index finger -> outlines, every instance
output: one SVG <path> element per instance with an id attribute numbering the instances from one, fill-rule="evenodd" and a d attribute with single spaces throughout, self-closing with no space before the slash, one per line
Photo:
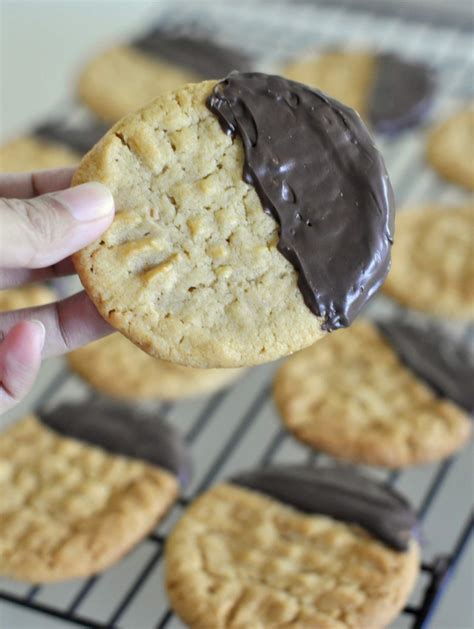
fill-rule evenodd
<path id="1" fill-rule="evenodd" d="M 75 168 L 64 168 L 39 171 L 31 173 L 10 173 L 0 174 L 0 197 L 25 199 L 68 188 L 70 185 Z"/>
<path id="2" fill-rule="evenodd" d="M 61 301 L 45 305 L 0 313 L 0 340 L 4 338 L 12 327 L 20 321 L 36 319 L 42 322 L 46 331 L 43 353 L 44 358 L 69 352 L 76 348 L 91 342 L 114 331 L 112 327 L 101 317 L 86 293 L 82 291 L 71 296 Z"/>

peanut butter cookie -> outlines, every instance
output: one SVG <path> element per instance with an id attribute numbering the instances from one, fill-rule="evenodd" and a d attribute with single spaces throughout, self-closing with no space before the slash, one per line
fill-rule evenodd
<path id="1" fill-rule="evenodd" d="M 341 458 L 361 463 L 396 468 L 437 460 L 451 454 L 466 443 L 471 433 L 471 423 L 467 412 L 447 399 L 442 398 L 403 362 L 387 338 L 373 324 L 361 320 L 349 329 L 328 337 L 320 343 L 298 353 L 285 362 L 276 375 L 274 386 L 274 397 L 285 425 L 297 438 L 313 447 Z"/>
<path id="2" fill-rule="evenodd" d="M 454 207 L 433 206 L 400 212 L 397 216 L 396 244 L 393 249 L 392 267 L 383 288 L 385 293 L 410 308 L 439 316 L 468 321 L 474 319 L 474 270 L 473 257 L 474 205 Z"/>
<path id="3" fill-rule="evenodd" d="M 392 192 L 384 164 L 359 117 L 351 110 L 313 90 L 284 79 L 256 73 L 232 74 L 222 83 L 207 82 L 188 85 L 153 102 L 148 107 L 119 121 L 81 162 L 73 183 L 97 180 L 107 185 L 114 194 L 117 212 L 113 224 L 101 238 L 74 256 L 75 266 L 84 285 L 103 317 L 144 350 L 159 358 L 190 367 L 242 367 L 269 361 L 307 346 L 322 337 L 325 331 L 348 325 L 383 281 L 389 266 L 393 209 Z"/>
<path id="4" fill-rule="evenodd" d="M 191 629 L 266 629 L 270 627 L 344 629 L 383 627 L 393 620 L 403 606 L 413 586 L 418 570 L 418 545 L 411 535 L 417 520 L 401 496 L 350 471 L 282 466 L 246 473 L 208 491 L 192 503 L 171 533 L 166 546 L 166 585 L 173 609 Z"/>
<path id="5" fill-rule="evenodd" d="M 441 176 L 470 190 L 474 190 L 474 105 L 457 112 L 433 129 L 428 139 L 427 148 L 427 159 L 432 166 Z"/>
<path id="6" fill-rule="evenodd" d="M 117 409 L 113 410 L 87 405 L 75 406 L 69 405 L 58 409 L 40 421 L 34 415 L 23 418 L 0 435 L 0 574 L 12 578 L 35 583 L 57 581 L 86 576 L 103 570 L 119 559 L 150 531 L 175 501 L 183 468 L 184 446 L 177 441 L 178 437 L 154 418 L 152 423 L 147 419 Z"/>
<path id="7" fill-rule="evenodd" d="M 151 399 L 174 400 L 197 395 L 210 393 L 228 385 L 243 372 L 238 369 L 196 369 L 184 367 L 152 357 L 138 348 L 118 332 L 72 352 L 68 356 L 69 366 L 81 377 L 98 391 L 114 397 L 128 399 Z"/>

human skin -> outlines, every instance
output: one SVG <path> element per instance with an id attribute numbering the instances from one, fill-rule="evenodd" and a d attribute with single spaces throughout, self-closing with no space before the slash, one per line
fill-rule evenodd
<path id="1" fill-rule="evenodd" d="M 113 197 L 106 187 L 96 182 L 69 188 L 74 169 L 59 169 L 34 173 L 0 174 L 0 289 L 17 287 L 27 283 L 73 274 L 74 270 L 70 255 L 96 239 L 109 227 L 114 215 Z M 66 299 L 43 306 L 0 313 L 0 413 L 13 406 L 27 394 L 35 380 L 42 358 L 62 354 L 110 333 L 112 329 L 100 316 L 84 291 Z"/>

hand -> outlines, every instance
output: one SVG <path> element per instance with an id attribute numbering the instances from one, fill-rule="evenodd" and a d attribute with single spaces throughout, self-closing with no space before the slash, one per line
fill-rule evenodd
<path id="1" fill-rule="evenodd" d="M 69 256 L 97 238 L 109 227 L 114 215 L 113 197 L 106 187 L 98 183 L 89 183 L 69 189 L 73 169 L 61 169 L 30 174 L 12 174 L 0 175 L 0 214 L 0 290 L 39 280 L 72 274 L 74 269 Z M 0 313 L 0 413 L 12 406 L 25 396 L 35 380 L 42 358 L 63 353 L 110 333 L 112 329 L 100 316 L 84 291 L 62 301 L 45 306 Z"/>

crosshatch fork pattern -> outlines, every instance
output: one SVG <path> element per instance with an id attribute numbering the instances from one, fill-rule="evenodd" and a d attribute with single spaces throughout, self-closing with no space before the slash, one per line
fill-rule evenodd
<path id="1" fill-rule="evenodd" d="M 170 527 L 193 497 L 237 469 L 275 462 L 306 460 L 315 465 L 326 458 L 298 445 L 280 429 L 271 405 L 271 382 L 275 366 L 269 365 L 247 374 L 236 386 L 194 404 L 160 404 L 160 413 L 182 429 L 195 459 L 195 478 L 169 517 L 123 562 L 105 573 L 65 588 L 64 599 L 50 587 L 11 588 L 6 585 L 0 591 L 0 598 L 76 625 L 88 627 L 139 627 L 133 610 L 143 602 L 149 606 L 151 620 L 145 627 L 173 628 L 182 627 L 168 608 L 162 591 L 164 543 Z M 317 38 L 322 46 L 343 42 L 347 47 L 367 40 L 377 48 L 399 50 L 407 55 L 427 60 L 438 68 L 441 78 L 437 107 L 440 111 L 454 99 L 467 98 L 472 87 L 473 50 L 471 36 L 453 29 L 404 22 L 400 16 L 382 19 L 369 14 L 305 5 L 296 9 L 281 3 L 271 12 L 244 1 L 237 7 L 213 6 L 213 15 L 206 15 L 207 8 L 184 5 L 179 15 L 171 8 L 162 18 L 171 26 L 184 23 L 217 24 L 217 38 L 239 45 L 244 33 L 252 52 L 262 59 L 262 68 L 307 47 Z M 449 539 L 428 548 L 415 595 L 403 612 L 404 625 L 419 629 L 427 626 L 448 581 L 467 546 L 473 526 L 473 514 L 467 514 L 450 533 Z M 400 140 L 379 138 L 378 142 L 386 158 L 396 192 L 399 205 L 436 199 L 441 202 L 456 202 L 458 193 L 455 188 L 441 182 L 422 164 L 423 145 L 418 131 Z M 450 459 L 424 469 L 423 487 L 416 504 L 421 521 L 428 521 L 439 503 L 445 504 L 451 474 L 460 459 Z M 43 393 L 37 404 L 37 410 L 47 403 L 54 404 L 70 395 L 92 395 L 69 373 L 61 373 Z M 384 481 L 403 489 L 410 486 L 415 472 L 383 474 Z M 209 452 L 208 440 L 211 433 L 217 446 Z"/>

